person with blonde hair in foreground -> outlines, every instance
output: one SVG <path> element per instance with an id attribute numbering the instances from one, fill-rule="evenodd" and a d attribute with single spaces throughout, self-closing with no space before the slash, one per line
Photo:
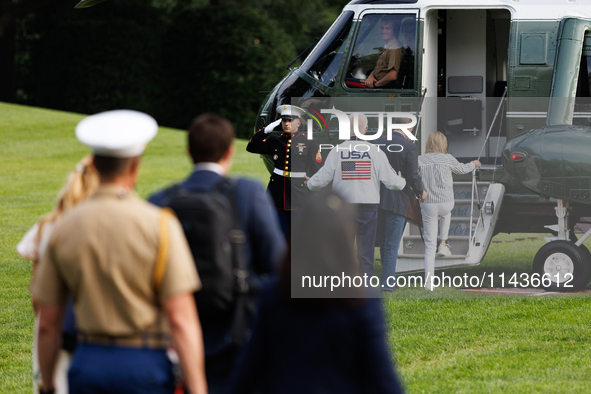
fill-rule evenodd
<path id="1" fill-rule="evenodd" d="M 427 193 L 427 199 L 421 203 L 421 211 L 423 219 L 425 247 L 425 286 L 428 290 L 432 290 L 432 280 L 434 273 L 434 267 L 437 239 L 438 222 L 441 217 L 440 235 L 441 241 L 436 255 L 444 257 L 452 255 L 447 241 L 451 218 L 451 211 L 454 206 L 453 181 L 452 173 L 465 174 L 472 172 L 476 168 L 480 168 L 481 164 L 478 159 L 466 164 L 461 163 L 451 155 L 447 153 L 447 138 L 440 132 L 430 133 L 426 146 L 426 152 L 418 157 L 418 161 L 424 188 Z"/>
<path id="2" fill-rule="evenodd" d="M 46 215 L 27 232 L 17 246 L 17 252 L 24 258 L 33 261 L 33 278 L 38 268 L 40 258 L 44 253 L 51 234 L 54 227 L 61 217 L 80 202 L 86 199 L 95 192 L 99 184 L 99 178 L 98 174 L 92 165 L 92 157 L 88 154 L 77 164 L 75 170 L 71 172 L 66 183 L 58 195 L 57 201 L 53 210 Z M 72 305 L 70 299 L 62 325 L 62 348 L 59 353 L 58 363 L 54 375 L 56 394 L 68 394 L 67 371 L 69 367 L 72 353 L 76 345 L 76 331 Z M 36 350 L 37 338 L 37 328 L 34 336 L 33 359 L 33 375 L 34 393 L 38 393 L 42 384 L 38 359 Z M 32 302 L 36 317 L 35 322 L 35 327 L 39 326 L 37 315 L 38 310 L 36 297 L 32 297 Z"/>

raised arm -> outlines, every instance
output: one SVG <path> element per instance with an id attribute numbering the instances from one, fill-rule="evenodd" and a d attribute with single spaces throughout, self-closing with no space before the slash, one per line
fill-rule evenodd
<path id="1" fill-rule="evenodd" d="M 461 163 L 453 156 L 448 154 L 447 156 L 449 161 L 449 166 L 453 173 L 460 174 L 466 174 L 472 172 L 476 167 L 480 168 L 481 166 L 480 162 L 477 159 L 469 163 Z"/>
<path id="2" fill-rule="evenodd" d="M 256 133 L 252 136 L 247 145 L 246 150 L 251 153 L 268 154 L 272 154 L 272 147 L 266 143 L 269 136 L 269 133 L 273 131 L 277 126 L 281 124 L 281 119 L 278 119 L 267 126 L 261 129 Z"/>

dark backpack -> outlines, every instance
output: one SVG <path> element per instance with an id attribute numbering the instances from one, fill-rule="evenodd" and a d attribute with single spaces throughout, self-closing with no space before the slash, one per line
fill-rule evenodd
<path id="1" fill-rule="evenodd" d="M 193 256 L 202 285 L 202 289 L 194 294 L 199 314 L 202 319 L 214 319 L 218 316 L 234 312 L 232 339 L 234 344 L 240 344 L 246 328 L 249 288 L 248 280 L 249 272 L 244 263 L 243 245 L 247 238 L 241 228 L 235 198 L 235 180 L 224 178 L 209 190 L 201 191 L 190 191 L 177 185 L 167 190 L 167 200 L 165 204 L 175 212 L 182 226 Z"/>

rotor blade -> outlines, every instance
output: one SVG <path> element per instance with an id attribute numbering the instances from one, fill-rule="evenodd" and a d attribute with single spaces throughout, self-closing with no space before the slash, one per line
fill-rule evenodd
<path id="1" fill-rule="evenodd" d="M 82 0 L 73 8 L 78 9 L 83 8 L 87 8 L 93 6 L 102 2 L 106 0 Z"/>

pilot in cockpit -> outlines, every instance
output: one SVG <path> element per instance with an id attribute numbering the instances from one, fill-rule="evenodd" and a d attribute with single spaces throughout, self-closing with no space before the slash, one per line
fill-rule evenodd
<path id="1" fill-rule="evenodd" d="M 364 84 L 366 88 L 376 88 L 385 87 L 395 81 L 398 77 L 403 52 L 401 43 L 395 36 L 394 32 L 397 24 L 394 18 L 390 16 L 384 16 L 381 21 L 381 37 L 384 41 L 384 46 L 374 69 L 365 80 L 360 80 L 360 83 Z"/>
<path id="2" fill-rule="evenodd" d="M 346 86 L 355 88 L 376 89 L 412 89 L 414 85 L 414 53 L 416 49 L 416 17 L 409 15 L 404 16 L 400 21 L 400 16 L 390 15 L 384 15 L 379 21 L 381 39 L 383 44 L 375 43 L 375 39 L 362 31 L 356 44 L 349 68 L 349 73 L 345 80 Z M 367 21 L 368 26 L 365 31 L 373 30 L 372 21 L 368 16 Z"/>
<path id="3" fill-rule="evenodd" d="M 404 49 L 408 48 L 412 51 L 414 51 L 416 39 L 415 41 L 415 20 L 412 18 L 407 18 L 403 20 L 401 28 L 401 34 L 399 38 L 401 45 Z"/>

